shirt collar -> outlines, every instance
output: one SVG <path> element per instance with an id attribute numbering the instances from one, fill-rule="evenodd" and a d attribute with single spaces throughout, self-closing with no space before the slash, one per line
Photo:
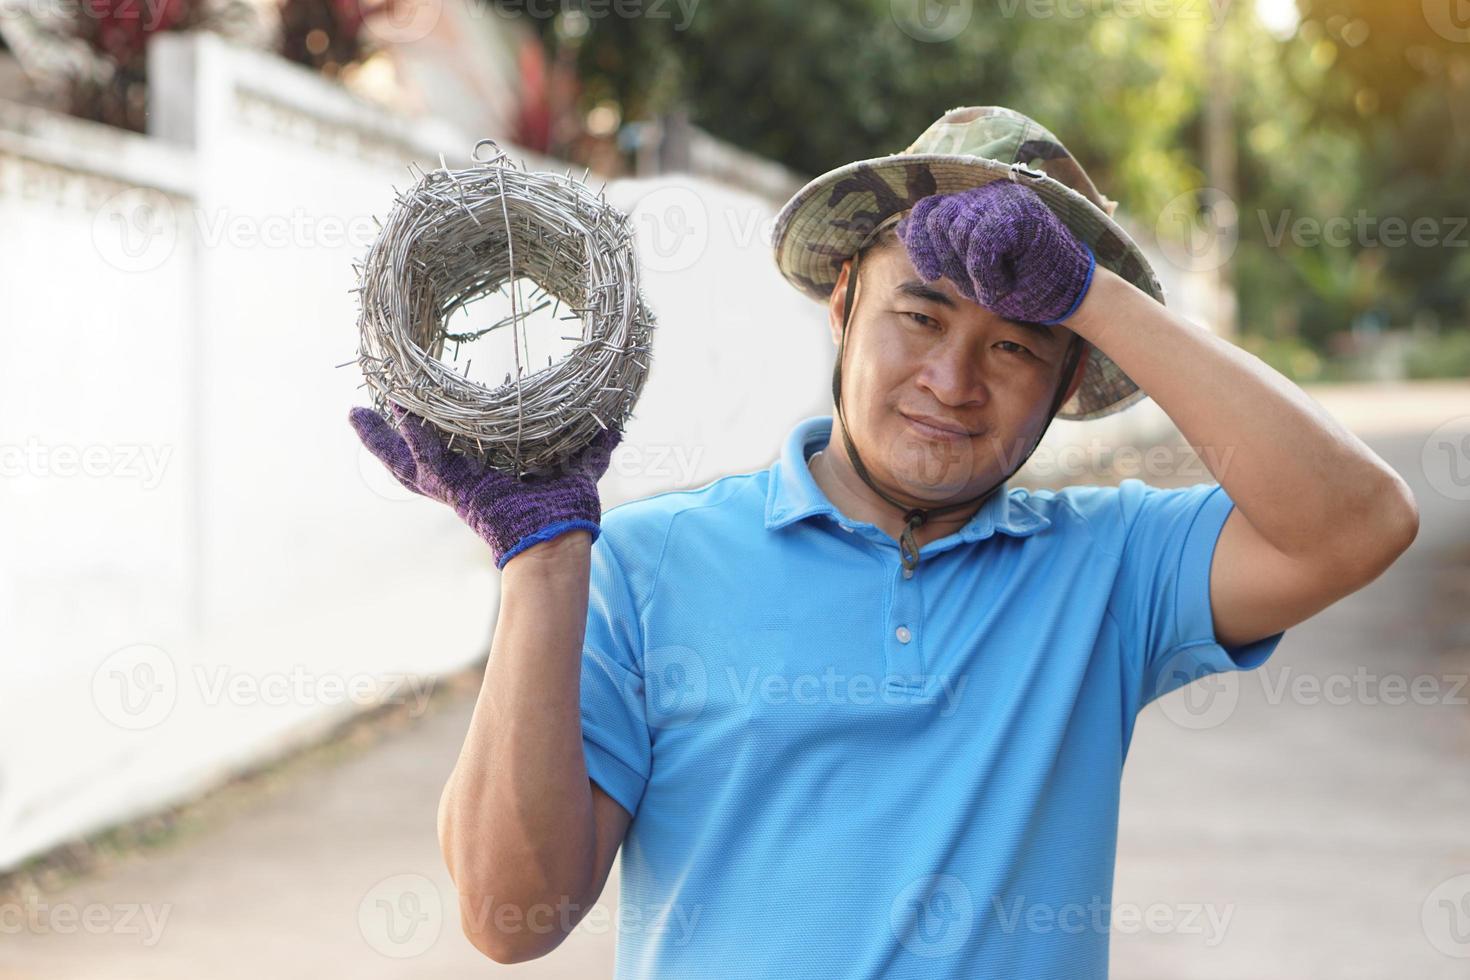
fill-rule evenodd
<path id="1" fill-rule="evenodd" d="M 829 416 L 807 418 L 795 426 L 786 438 L 779 458 L 770 468 L 764 527 L 774 530 L 816 515 L 825 515 L 848 527 L 872 526 L 858 524 L 838 511 L 814 480 L 807 465 L 808 455 L 826 446 L 830 439 L 833 419 Z M 1050 520 L 1029 505 L 1008 486 L 1003 486 L 986 501 L 964 526 L 943 540 L 973 541 L 986 538 L 998 531 L 1018 537 L 1026 536 L 1050 526 Z"/>

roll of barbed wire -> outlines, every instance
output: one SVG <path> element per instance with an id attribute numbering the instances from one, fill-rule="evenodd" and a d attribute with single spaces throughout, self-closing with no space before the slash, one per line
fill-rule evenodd
<path id="1" fill-rule="evenodd" d="M 464 170 L 437 169 L 423 174 L 396 202 L 359 266 L 359 362 L 377 410 L 388 418 L 394 404 L 424 418 L 440 430 L 451 449 L 473 455 L 498 468 L 519 474 L 543 471 L 588 445 L 603 428 L 624 428 L 648 374 L 655 317 L 642 299 L 632 228 L 626 215 L 569 173 L 526 171 L 491 140 L 480 140 L 471 156 L 478 165 Z M 514 368 L 497 387 L 485 387 L 442 359 L 447 344 L 461 345 L 507 327 L 513 331 Z M 581 321 L 576 346 L 561 360 L 532 371 L 522 335 L 527 317 L 549 306 L 555 319 Z M 504 289 L 509 292 L 511 315 L 479 330 L 453 334 L 446 328 L 451 316 L 471 303 Z M 537 284 L 532 296 L 522 303 L 516 282 L 523 277 Z"/>

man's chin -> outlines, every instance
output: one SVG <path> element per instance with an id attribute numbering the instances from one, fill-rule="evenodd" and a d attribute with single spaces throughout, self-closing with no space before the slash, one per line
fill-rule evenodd
<path id="1" fill-rule="evenodd" d="M 929 501 L 963 497 L 967 489 L 979 482 L 989 468 L 988 462 L 981 450 L 985 443 L 979 438 L 930 438 L 911 429 L 891 444 L 885 467 L 908 495 Z"/>
<path id="2" fill-rule="evenodd" d="M 1003 474 L 991 465 L 991 460 L 979 458 L 973 454 L 967 454 L 959 459 L 943 459 L 930 455 L 921 456 L 917 461 L 910 460 L 911 465 L 896 465 L 889 468 L 891 478 L 904 496 L 915 501 L 921 506 L 934 507 L 971 499 L 984 492 L 997 482 Z"/>

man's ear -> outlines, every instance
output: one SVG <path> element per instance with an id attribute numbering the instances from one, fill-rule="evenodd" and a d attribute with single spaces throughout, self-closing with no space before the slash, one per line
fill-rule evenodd
<path id="1" fill-rule="evenodd" d="M 851 272 L 852 260 L 848 259 L 843 263 L 837 280 L 828 298 L 829 322 L 829 329 L 834 346 L 840 345 L 841 333 L 845 310 L 844 306 L 849 276 Z"/>

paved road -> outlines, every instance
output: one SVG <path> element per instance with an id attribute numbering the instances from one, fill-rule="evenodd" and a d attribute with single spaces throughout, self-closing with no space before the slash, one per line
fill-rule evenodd
<path id="1" fill-rule="evenodd" d="M 1372 441 L 1415 484 L 1424 519 L 1419 542 L 1391 572 L 1368 589 L 1291 632 L 1266 667 L 1223 683 L 1206 680 L 1149 707 L 1140 720 L 1126 771 L 1114 918 L 1113 975 L 1124 980 L 1465 978 L 1470 975 L 1470 876 L 1470 827 L 1470 693 L 1451 679 L 1470 670 L 1470 505 L 1434 488 L 1460 492 L 1445 470 L 1428 479 L 1420 461 L 1430 424 L 1377 419 Z M 346 761 L 298 765 L 292 778 L 239 806 L 232 817 L 173 845 L 37 900 L 51 917 L 49 930 L 39 905 L 0 921 L 0 978 L 80 980 L 273 978 L 460 978 L 512 970 L 522 978 L 598 978 L 612 975 L 614 880 L 594 915 L 552 957 L 509 969 L 478 957 L 461 938 L 433 830 L 438 792 L 459 745 L 470 707 L 463 698 Z"/>
<path id="2" fill-rule="evenodd" d="M 1267 664 L 1218 684 L 1208 679 L 1144 709 L 1125 769 L 1115 908 L 1128 905 L 1142 924 L 1127 935 L 1113 929 L 1113 976 L 1127 980 L 1220 980 L 1242 978 L 1368 980 L 1470 978 L 1470 688 L 1463 683 L 1470 666 L 1470 503 L 1440 494 L 1425 478 L 1419 458 L 1427 433 L 1373 438 L 1375 449 L 1414 483 L 1421 510 L 1421 535 L 1397 565 L 1371 586 L 1290 632 Z M 1160 928 L 1148 929 L 1145 915 L 1152 907 Z"/>

